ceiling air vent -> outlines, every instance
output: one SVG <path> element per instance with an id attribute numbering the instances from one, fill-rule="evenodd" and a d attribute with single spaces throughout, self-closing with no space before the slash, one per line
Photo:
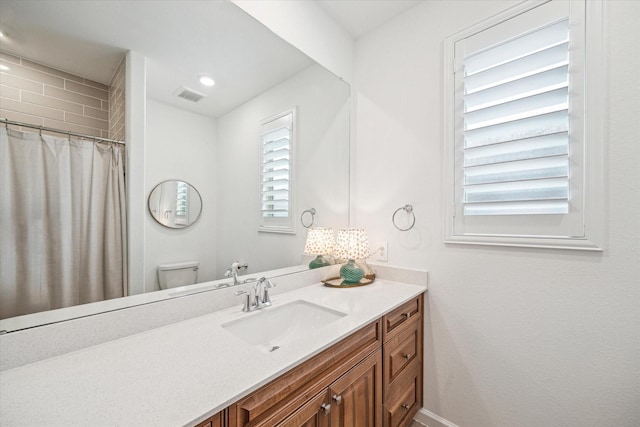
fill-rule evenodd
<path id="1" fill-rule="evenodd" d="M 197 102 L 208 95 L 201 93 L 189 88 L 183 86 L 177 90 L 174 94 L 179 97 L 193 102 Z"/>

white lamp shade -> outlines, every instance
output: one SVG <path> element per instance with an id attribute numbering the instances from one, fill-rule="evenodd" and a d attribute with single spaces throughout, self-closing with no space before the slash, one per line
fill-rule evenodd
<path id="1" fill-rule="evenodd" d="M 346 259 L 362 259 L 368 257 L 370 254 L 368 239 L 366 231 L 363 229 L 348 228 L 350 229 L 343 229 L 339 230 L 336 242 L 336 257 Z"/>
<path id="2" fill-rule="evenodd" d="M 306 242 L 304 250 L 304 254 L 309 255 L 325 255 L 333 253 L 335 246 L 335 236 L 332 228 L 313 228 L 308 230 Z"/>

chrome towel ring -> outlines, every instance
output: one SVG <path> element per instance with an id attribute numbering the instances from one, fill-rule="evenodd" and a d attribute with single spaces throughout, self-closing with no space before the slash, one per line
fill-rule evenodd
<path id="1" fill-rule="evenodd" d="M 415 224 L 415 215 L 413 211 L 413 206 L 409 204 L 407 204 L 395 210 L 395 211 L 392 216 L 392 220 L 393 224 L 398 230 L 403 231 L 407 231 L 413 228 Z M 396 220 L 396 216 L 400 210 L 404 210 L 406 213 L 411 215 L 411 224 L 406 228 L 402 228 L 397 225 Z"/>
<path id="2" fill-rule="evenodd" d="M 311 208 L 302 212 L 300 219 L 301 223 L 305 228 L 309 228 L 313 226 L 315 214 L 316 214 L 316 210 L 315 208 Z M 309 220 L 305 221 L 305 214 L 309 214 L 310 218 Z"/>

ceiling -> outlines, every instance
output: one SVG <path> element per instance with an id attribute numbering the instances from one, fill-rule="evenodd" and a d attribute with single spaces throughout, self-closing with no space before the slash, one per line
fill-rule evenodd
<path id="1" fill-rule="evenodd" d="M 218 117 L 311 65 L 311 59 L 281 39 L 230 2 L 221 0 L 202 1 L 112 0 L 1 0 L 0 5 L 0 27 L 6 35 L 0 42 L 0 49 L 107 85 L 127 50 L 137 51 L 147 57 L 147 92 L 150 97 L 174 106 L 212 117 Z M 415 5 L 422 0 L 316 0 L 320 7 L 352 35 L 355 39 Z M 208 95 L 197 103 L 178 98 L 175 94 L 183 86 Z M 198 82 L 198 75 L 208 73 L 217 83 L 208 89 Z"/>
<path id="2" fill-rule="evenodd" d="M 350 34 L 356 40 L 368 32 L 385 23 L 424 0 L 316 0 L 317 4 Z"/>

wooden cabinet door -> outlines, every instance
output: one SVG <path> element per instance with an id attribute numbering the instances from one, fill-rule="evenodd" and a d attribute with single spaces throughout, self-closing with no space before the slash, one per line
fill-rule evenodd
<path id="1" fill-rule="evenodd" d="M 329 394 L 331 398 L 331 427 L 382 427 L 382 361 L 381 352 L 378 350 L 372 354 L 332 384 L 329 388 Z"/>
<path id="2" fill-rule="evenodd" d="M 324 391 L 313 398 L 283 421 L 275 425 L 277 427 L 330 427 L 330 414 L 331 408 L 327 391 Z"/>

